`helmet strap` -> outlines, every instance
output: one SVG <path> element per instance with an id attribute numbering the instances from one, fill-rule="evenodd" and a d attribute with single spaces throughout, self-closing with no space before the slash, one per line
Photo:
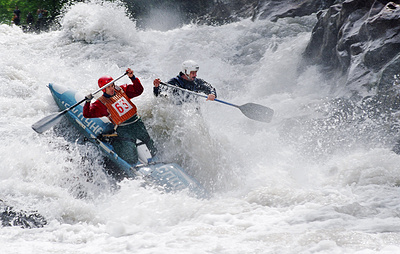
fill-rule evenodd
<path id="1" fill-rule="evenodd" d="M 190 80 L 190 76 L 186 73 L 186 70 L 184 74 L 186 76 L 188 80 Z"/>

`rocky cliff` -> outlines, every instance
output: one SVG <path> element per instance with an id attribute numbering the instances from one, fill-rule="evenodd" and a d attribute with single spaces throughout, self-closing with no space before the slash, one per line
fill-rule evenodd
<path id="1" fill-rule="evenodd" d="M 342 75 L 342 84 L 356 91 L 368 91 L 384 110 L 398 109 L 398 103 L 396 98 L 398 93 L 396 77 L 400 72 L 400 8 L 399 1 L 353 0 L 348 0 L 341 4 L 332 5 L 327 9 L 318 13 L 318 22 L 314 28 L 308 46 L 304 52 L 304 56 L 308 63 L 321 65 L 328 75 L 337 74 Z"/>
<path id="2" fill-rule="evenodd" d="M 336 86 L 342 86 L 353 92 L 352 101 L 361 100 L 364 105 L 375 112 L 374 114 L 390 113 L 399 110 L 398 93 L 400 66 L 400 1 L 378 0 L 349 0 L 343 1 L 325 0 L 304 0 L 300 1 L 280 0 L 261 0 L 257 1 L 231 0 L 218 3 L 207 19 L 216 22 L 229 22 L 239 18 L 267 19 L 274 21 L 280 18 L 316 14 L 318 21 L 314 28 L 308 45 L 304 53 L 305 65 L 319 65 L 323 73 L 334 82 Z"/>

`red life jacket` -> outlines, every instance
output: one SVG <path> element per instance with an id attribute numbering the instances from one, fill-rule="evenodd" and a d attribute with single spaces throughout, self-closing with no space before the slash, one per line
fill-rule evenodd
<path id="1" fill-rule="evenodd" d="M 115 95 L 109 98 L 108 98 L 103 95 L 99 99 L 107 108 L 107 109 L 110 114 L 108 117 L 113 124 L 118 125 L 124 122 L 129 119 L 137 113 L 137 109 L 135 105 L 131 101 L 124 91 L 124 90 L 117 86 L 115 86 Z"/>

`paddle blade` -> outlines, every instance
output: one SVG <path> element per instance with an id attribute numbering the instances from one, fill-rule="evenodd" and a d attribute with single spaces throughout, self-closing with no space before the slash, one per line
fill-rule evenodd
<path id="1" fill-rule="evenodd" d="M 252 103 L 246 103 L 246 104 L 239 106 L 238 107 L 244 115 L 251 119 L 256 120 L 256 121 L 267 122 L 267 123 L 271 121 L 274 113 L 273 109 L 257 104 L 253 103 Z"/>
<path id="2" fill-rule="evenodd" d="M 38 133 L 40 134 L 49 129 L 59 122 L 61 119 L 63 115 L 63 112 L 59 113 L 56 113 L 45 117 L 32 125 L 32 129 Z"/>

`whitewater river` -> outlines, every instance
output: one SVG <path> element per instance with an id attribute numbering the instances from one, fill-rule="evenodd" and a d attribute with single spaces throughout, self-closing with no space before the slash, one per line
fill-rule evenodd
<path id="1" fill-rule="evenodd" d="M 329 86 L 315 67 L 302 68 L 301 55 L 309 40 L 316 16 L 282 19 L 276 23 L 246 20 L 218 27 L 190 25 L 167 31 L 141 30 L 125 15 L 125 9 L 116 4 L 79 3 L 67 10 L 60 21 L 61 26 L 58 30 L 39 34 L 29 34 L 14 26 L 0 25 L 0 134 L 0 198 L 16 210 L 37 211 L 49 222 L 42 228 L 0 227 L 0 253 L 80 254 L 117 253 L 385 253 L 400 253 L 400 157 L 391 151 L 388 140 L 395 139 L 362 123 L 325 120 L 333 107 L 326 102 L 348 92 L 344 89 Z M 130 66 L 145 88 L 144 93 L 133 100 L 159 150 L 161 159 L 179 163 L 212 193 L 211 199 L 199 200 L 184 193 L 166 194 L 154 189 L 144 188 L 139 180 L 116 181 L 105 173 L 108 166 L 104 164 L 104 158 L 94 145 L 84 141 L 65 119 L 52 129 L 40 135 L 30 129 L 33 123 L 58 110 L 46 85 L 52 83 L 68 86 L 85 94 L 97 90 L 97 79 L 103 75 L 119 76 Z M 182 60 L 193 59 L 201 65 L 197 76 L 210 82 L 217 90 L 219 98 L 240 105 L 251 101 L 275 109 L 273 121 L 268 124 L 250 120 L 236 108 L 214 102 L 200 101 L 200 110 L 194 109 L 193 105 L 173 106 L 165 99 L 153 97 L 152 80 L 158 77 L 165 81 L 178 74 Z M 125 76 L 118 84 L 130 82 Z"/>

